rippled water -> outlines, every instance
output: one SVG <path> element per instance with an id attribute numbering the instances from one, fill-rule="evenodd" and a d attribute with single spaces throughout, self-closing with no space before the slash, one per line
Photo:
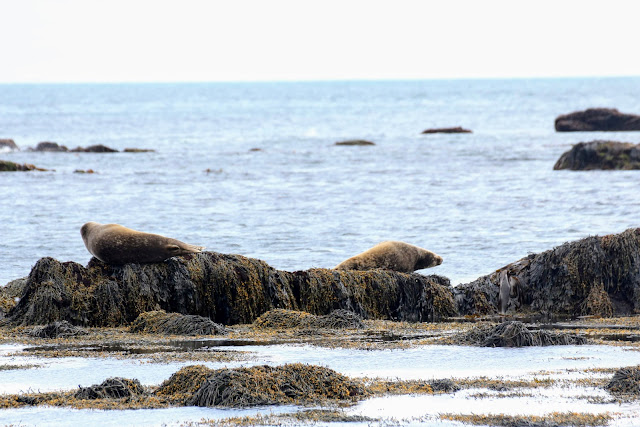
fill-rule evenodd
<path id="1" fill-rule="evenodd" d="M 443 265 L 426 271 L 446 275 L 455 284 L 475 279 L 523 256 L 593 234 L 615 233 L 640 225 L 639 171 L 552 171 L 553 163 L 574 143 L 602 138 L 639 143 L 640 133 L 556 133 L 552 125 L 557 115 L 590 107 L 614 107 L 629 113 L 640 113 L 640 78 L 593 79 L 287 83 L 75 85 L 0 85 L 0 138 L 13 138 L 23 151 L 0 154 L 0 159 L 32 163 L 56 172 L 0 173 L 0 231 L 0 284 L 27 275 L 35 262 L 45 256 L 85 263 L 90 259 L 78 232 L 84 221 L 115 222 L 136 229 L 168 235 L 216 251 L 260 258 L 277 268 L 291 270 L 333 266 L 385 239 L 404 240 L 443 255 Z M 72 148 L 100 143 L 121 150 L 130 147 L 155 149 L 156 153 L 37 153 L 24 150 L 42 141 L 54 141 Z M 472 134 L 420 135 L 423 128 L 461 126 L 474 130 Z M 370 139 L 376 146 L 336 147 L 333 142 L 354 138 Z M 96 174 L 74 174 L 75 169 L 94 169 Z"/>

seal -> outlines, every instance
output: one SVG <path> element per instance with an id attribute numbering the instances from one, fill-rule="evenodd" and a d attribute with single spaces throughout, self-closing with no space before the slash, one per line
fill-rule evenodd
<path id="1" fill-rule="evenodd" d="M 171 257 L 200 252 L 204 247 L 187 244 L 178 240 L 160 235 L 133 230 L 118 224 L 102 224 L 95 222 L 87 222 L 81 228 L 81 235 L 87 250 L 94 256 L 107 264 L 118 265 L 129 263 L 150 263 L 161 262 Z"/>
<path id="2" fill-rule="evenodd" d="M 436 266 L 441 264 L 443 260 L 440 256 L 428 250 L 400 241 L 385 241 L 364 252 L 350 258 L 342 262 L 335 267 L 336 270 L 367 270 L 380 268 L 407 273 L 422 269 Z"/>

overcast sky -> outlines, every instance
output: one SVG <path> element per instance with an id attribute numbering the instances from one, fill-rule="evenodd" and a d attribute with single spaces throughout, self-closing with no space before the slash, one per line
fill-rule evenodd
<path id="1" fill-rule="evenodd" d="M 389 0 L 223 0 L 0 0 L 0 82 L 93 82 L 297 80 L 591 76 L 640 75 L 640 57 L 638 53 L 640 0 L 545 0 L 529 1 L 507 0 Z"/>

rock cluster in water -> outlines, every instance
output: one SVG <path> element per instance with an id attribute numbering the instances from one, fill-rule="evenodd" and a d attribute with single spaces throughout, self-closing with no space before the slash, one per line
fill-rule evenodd
<path id="1" fill-rule="evenodd" d="M 579 111 L 564 115 L 558 116 L 555 121 L 555 129 L 559 132 L 582 131 L 631 131 L 640 130 L 640 115 L 620 113 L 617 109 L 601 108 L 591 108 L 583 111 Z"/>
<path id="2" fill-rule="evenodd" d="M 562 154 L 554 166 L 554 170 L 568 169 L 573 170 L 592 170 L 596 169 L 611 170 L 621 170 L 640 169 L 640 144 L 636 144 L 610 141 L 596 141 L 576 143 L 569 151 Z"/>

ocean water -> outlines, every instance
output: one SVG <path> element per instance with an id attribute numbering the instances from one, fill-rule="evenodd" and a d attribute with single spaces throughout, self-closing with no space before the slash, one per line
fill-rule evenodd
<path id="1" fill-rule="evenodd" d="M 0 85 L 0 138 L 13 138 L 22 150 L 0 153 L 0 159 L 32 164 L 55 171 L 0 174 L 0 285 L 27 275 L 37 260 L 44 256 L 85 264 L 91 259 L 78 233 L 84 222 L 120 223 L 131 228 L 166 235 L 216 251 L 258 258 L 279 269 L 292 270 L 332 266 L 384 240 L 402 240 L 431 250 L 444 257 L 443 265 L 421 272 L 447 275 L 454 284 L 467 282 L 529 254 L 590 235 L 616 233 L 640 225 L 640 171 L 552 171 L 556 159 L 574 143 L 599 139 L 640 143 L 640 132 L 602 133 L 555 133 L 553 125 L 556 116 L 591 107 L 614 107 L 623 112 L 640 113 L 640 78 L 561 79 L 159 84 Z M 103 144 L 119 150 L 132 147 L 157 150 L 150 153 L 41 153 L 26 150 L 42 141 L 52 141 L 71 147 Z M 463 126 L 474 133 L 421 135 L 425 128 Z M 372 140 L 376 146 L 335 146 L 334 142 L 354 138 Z M 94 174 L 73 173 L 77 169 L 94 169 Z"/>

